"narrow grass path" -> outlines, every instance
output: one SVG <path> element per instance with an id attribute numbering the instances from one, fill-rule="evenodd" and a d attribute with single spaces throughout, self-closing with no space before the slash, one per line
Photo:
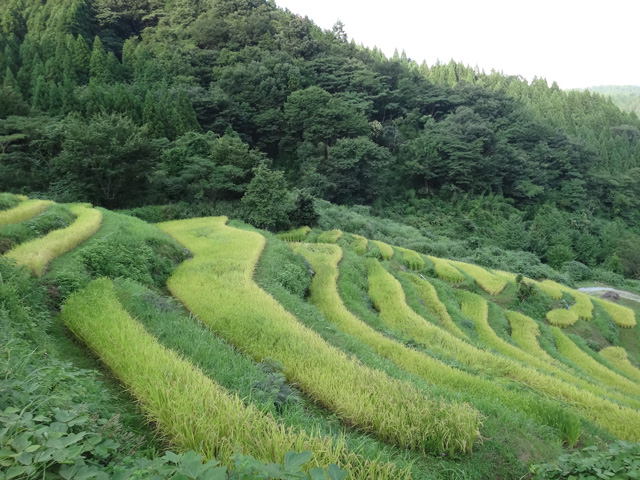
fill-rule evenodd
<path id="1" fill-rule="evenodd" d="M 468 394 L 472 392 L 476 397 L 501 402 L 506 407 L 524 414 L 539 422 L 555 428 L 560 439 L 567 440 L 564 430 L 570 424 L 575 428 L 579 421 L 562 414 L 558 406 L 542 401 L 531 395 L 512 391 L 490 381 L 454 368 L 420 351 L 408 348 L 401 343 L 384 336 L 351 313 L 344 305 L 338 293 L 336 284 L 339 274 L 338 265 L 342 258 L 342 251 L 337 245 L 321 244 L 292 244 L 292 249 L 305 257 L 315 271 L 310 290 L 310 302 L 316 305 L 329 321 L 333 322 L 342 330 L 359 339 L 374 349 L 379 355 L 392 361 L 410 373 L 451 390 Z M 548 416 L 539 414 L 544 410 L 548 411 Z"/>
<path id="2" fill-rule="evenodd" d="M 22 202 L 15 207 L 4 211 L 0 211 L 0 226 L 17 223 L 28 220 L 33 217 L 43 212 L 46 208 L 54 203 L 54 202 L 46 200 L 27 200 Z"/>
<path id="3" fill-rule="evenodd" d="M 103 278 L 94 281 L 68 299 L 62 313 L 63 320 L 76 336 L 88 345 L 128 388 L 137 399 L 148 416 L 177 447 L 184 451 L 192 449 L 202 453 L 206 459 L 215 458 L 227 463 L 237 450 L 267 462 L 283 462 L 287 452 L 309 450 L 314 454 L 310 466 L 326 467 L 331 462 L 349 470 L 352 479 L 406 478 L 407 472 L 399 472 L 390 464 L 367 461 L 347 450 L 342 439 L 334 442 L 329 438 L 311 437 L 280 425 L 272 416 L 261 412 L 254 406 L 246 406 L 237 395 L 231 395 L 191 363 L 163 346 L 126 312 L 118 300 L 114 287 L 109 279 Z"/>
<path id="4" fill-rule="evenodd" d="M 382 372 L 370 369 L 324 341 L 321 336 L 303 325 L 253 281 L 253 271 L 265 244 L 265 238 L 258 233 L 225 226 L 226 216 L 163 223 L 158 226 L 192 252 L 195 257 L 179 266 L 168 281 L 168 287 L 200 320 L 257 361 L 273 358 L 282 363 L 287 380 L 296 384 L 312 398 L 334 412 L 346 423 L 370 433 L 393 445 L 423 452 L 470 452 L 478 435 L 479 421 L 478 412 L 466 404 L 454 404 L 426 398 L 412 385 L 391 378 Z"/>
<path id="5" fill-rule="evenodd" d="M 444 330 L 427 322 L 414 312 L 406 303 L 402 288 L 398 281 L 375 260 L 367 262 L 369 269 L 370 295 L 379 311 L 382 320 L 391 328 L 395 328 L 419 343 L 450 356 L 463 363 L 481 370 L 525 384 L 543 394 L 566 402 L 585 417 L 611 433 L 623 439 L 634 441 L 640 440 L 640 412 L 628 407 L 621 406 L 549 375 L 545 375 L 532 368 L 524 366 L 514 361 L 474 347 Z"/>
<path id="6" fill-rule="evenodd" d="M 27 265 L 36 276 L 41 276 L 48 264 L 61 255 L 71 250 L 90 237 L 101 227 L 102 213 L 86 204 L 71 204 L 68 209 L 77 217 L 75 221 L 67 228 L 55 230 L 44 236 L 19 245 L 5 254 L 7 257 L 15 260 L 20 265 Z"/>

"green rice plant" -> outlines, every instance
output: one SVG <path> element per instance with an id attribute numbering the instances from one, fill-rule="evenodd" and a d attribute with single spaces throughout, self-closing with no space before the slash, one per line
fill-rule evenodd
<path id="1" fill-rule="evenodd" d="M 383 261 L 384 260 L 390 260 L 394 255 L 394 251 L 392 247 L 386 243 L 376 240 L 372 240 L 372 241 L 379 249 L 381 253 Z"/>
<path id="2" fill-rule="evenodd" d="M 303 241 L 306 236 L 311 230 L 311 228 L 307 226 L 302 227 L 285 232 L 281 232 L 277 234 L 277 237 L 284 241 L 291 242 L 299 242 Z"/>
<path id="3" fill-rule="evenodd" d="M 599 354 L 630 378 L 640 383 L 640 370 L 629 361 L 626 350 L 623 347 L 611 346 L 600 350 Z"/>
<path id="4" fill-rule="evenodd" d="M 583 351 L 557 327 L 551 327 L 556 343 L 559 352 L 566 357 L 580 366 L 580 368 L 594 378 L 629 395 L 637 397 L 640 396 L 640 386 L 606 367 L 598 362 L 593 358 Z"/>
<path id="5" fill-rule="evenodd" d="M 364 255 L 367 251 L 368 241 L 365 237 L 355 234 L 350 234 L 352 238 L 350 245 L 354 250 L 354 251 L 360 255 Z"/>
<path id="6" fill-rule="evenodd" d="M 460 370 L 417 350 L 409 348 L 377 331 L 351 313 L 344 305 L 337 291 L 338 265 L 342 258 L 342 252 L 339 247 L 331 245 L 312 245 L 293 244 L 292 248 L 308 260 L 315 272 L 311 285 L 309 300 L 321 310 L 327 320 L 331 321 L 343 331 L 359 339 L 374 349 L 379 355 L 392 361 L 409 373 L 425 379 L 434 384 L 467 394 L 473 393 L 474 397 L 494 402 L 498 401 L 515 410 L 529 416 L 558 430 L 562 436 L 572 442 L 577 440 L 576 431 L 580 431 L 580 423 L 575 415 L 562 411 L 559 406 L 542 401 L 530 395 L 505 389 L 500 385 Z"/>
<path id="7" fill-rule="evenodd" d="M 28 220 L 33 217 L 43 212 L 46 208 L 54 203 L 54 202 L 46 200 L 27 200 L 20 203 L 15 207 L 7 210 L 0 211 L 0 226 L 17 223 Z"/>
<path id="8" fill-rule="evenodd" d="M 627 307 L 602 299 L 594 299 L 601 306 L 602 306 L 612 319 L 619 327 L 626 328 L 632 328 L 636 326 L 636 316 L 634 311 Z"/>
<path id="9" fill-rule="evenodd" d="M 427 256 L 428 259 L 433 262 L 436 273 L 438 277 L 451 283 L 456 284 L 461 282 L 465 280 L 465 276 L 445 259 L 437 258 L 438 257 Z"/>
<path id="10" fill-rule="evenodd" d="M 466 334 L 455 324 L 445 306 L 440 300 L 434 286 L 425 279 L 412 274 L 404 274 L 405 278 L 409 279 L 416 289 L 426 307 L 433 311 L 440 321 L 441 324 L 446 330 L 455 335 L 462 338 L 467 338 Z"/>
<path id="11" fill-rule="evenodd" d="M 412 270 L 422 270 L 425 265 L 425 261 L 419 253 L 412 250 L 401 247 L 396 247 L 402 254 L 403 262 Z"/>
<path id="12" fill-rule="evenodd" d="M 169 290 L 201 321 L 259 362 L 271 358 L 279 361 L 287 378 L 316 401 L 331 410 L 346 423 L 377 436 L 388 443 L 422 452 L 469 451 L 477 434 L 477 412 L 466 404 L 452 409 L 450 404 L 427 399 L 410 384 L 393 379 L 381 372 L 366 367 L 340 350 L 327 344 L 320 335 L 303 325 L 252 280 L 253 271 L 265 245 L 265 238 L 256 232 L 227 227 L 225 217 L 186 220 L 159 224 L 161 228 L 194 254 L 194 258 L 181 264 L 168 280 Z"/>
<path id="13" fill-rule="evenodd" d="M 451 260 L 447 261 L 474 279 L 481 288 L 488 293 L 493 296 L 497 295 L 503 291 L 507 284 L 505 279 L 493 274 L 481 267 L 467 263 Z"/>
<path id="14" fill-rule="evenodd" d="M 579 319 L 575 312 L 571 310 L 564 308 L 550 310 L 546 315 L 546 318 L 552 325 L 564 328 L 574 325 Z"/>
<path id="15" fill-rule="evenodd" d="M 310 436 L 304 432 L 298 433 L 277 423 L 271 415 L 262 413 L 254 406 L 246 406 L 237 395 L 231 395 L 192 364 L 171 350 L 164 347 L 121 307 L 110 279 L 102 278 L 92 282 L 84 289 L 72 295 L 63 306 L 62 319 L 74 334 L 91 348 L 137 399 L 148 418 L 181 450 L 195 449 L 207 459 L 216 458 L 229 465 L 232 455 L 238 450 L 264 461 L 283 462 L 286 452 L 309 450 L 314 454 L 309 466 L 325 466 L 331 462 L 349 470 L 352 479 L 367 478 L 408 478 L 408 472 L 399 472 L 391 465 L 375 461 L 368 461 L 348 451 L 342 437 L 335 440 Z"/>
<path id="16" fill-rule="evenodd" d="M 36 276 L 41 276 L 44 270 L 51 261 L 74 248 L 94 234 L 100 227 L 102 219 L 102 213 L 87 204 L 71 204 L 68 209 L 76 216 L 76 220 L 66 228 L 55 230 L 44 236 L 22 244 L 9 251 L 6 256 L 15 260 L 20 265 L 27 265 Z"/>
<path id="17" fill-rule="evenodd" d="M 599 396 L 549 375 L 543 374 L 533 368 L 525 366 L 513 360 L 475 347 L 435 325 L 428 323 L 407 306 L 401 286 L 397 280 L 374 259 L 370 259 L 366 262 L 369 269 L 369 292 L 374 304 L 379 311 L 381 320 L 389 327 L 438 353 L 483 372 L 524 384 L 544 395 L 566 402 L 585 417 L 618 437 L 630 440 L 640 439 L 640 432 L 636 430 L 640 425 L 640 412 L 631 408 L 619 405 Z"/>
<path id="18" fill-rule="evenodd" d="M 341 238 L 343 237 L 343 231 L 336 229 L 328 231 L 323 232 L 318 236 L 317 243 L 328 243 L 332 244 L 337 242 Z"/>

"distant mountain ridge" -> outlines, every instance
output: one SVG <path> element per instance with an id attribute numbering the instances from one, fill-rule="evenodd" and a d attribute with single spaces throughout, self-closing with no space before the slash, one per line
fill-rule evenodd
<path id="1" fill-rule="evenodd" d="M 609 96 L 611 96 L 613 103 L 623 110 L 635 112 L 636 114 L 640 114 L 640 85 L 626 85 L 624 86 L 600 86 L 588 87 L 587 90 Z"/>

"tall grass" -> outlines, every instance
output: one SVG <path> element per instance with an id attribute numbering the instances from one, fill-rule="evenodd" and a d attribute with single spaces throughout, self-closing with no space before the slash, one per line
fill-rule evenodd
<path id="1" fill-rule="evenodd" d="M 372 240 L 372 244 L 373 243 L 377 246 L 381 253 L 382 259 L 385 260 L 390 260 L 394 255 L 394 251 L 392 247 L 386 243 L 376 240 Z"/>
<path id="2" fill-rule="evenodd" d="M 474 347 L 440 328 L 425 321 L 406 305 L 405 298 L 400 284 L 375 259 L 368 260 L 370 293 L 384 323 L 419 343 L 456 360 L 484 372 L 511 379 L 529 386 L 544 395 L 559 399 L 571 405 L 585 417 L 617 436 L 630 440 L 640 439 L 640 412 L 627 407 L 623 407 L 549 375 L 545 375 L 530 367 L 524 366 L 514 361 Z"/>
<path id="3" fill-rule="evenodd" d="M 409 279 L 416 289 L 426 307 L 435 313 L 441 324 L 446 330 L 455 335 L 462 338 L 467 338 L 466 334 L 462 332 L 452 319 L 445 305 L 440 300 L 434 286 L 425 279 L 412 274 L 404 274 L 405 278 Z"/>
<path id="4" fill-rule="evenodd" d="M 84 289 L 72 295 L 67 301 L 62 312 L 62 318 L 75 335 L 88 345 L 127 387 L 138 400 L 149 419 L 158 425 L 162 433 L 182 450 L 195 449 L 207 459 L 216 458 L 228 464 L 233 453 L 239 451 L 265 461 L 282 462 L 287 451 L 311 450 L 314 455 L 310 466 L 325 466 L 329 463 L 337 463 L 350 470 L 353 479 L 366 478 L 396 478 L 393 465 L 367 461 L 347 451 L 341 438 L 334 443 L 328 438 L 315 438 L 303 433 L 298 434 L 276 422 L 271 415 L 264 414 L 252 406 L 245 406 L 239 397 L 228 394 L 222 387 L 205 376 L 202 371 L 172 351 L 164 347 L 124 310 L 118 301 L 111 281 L 104 278 L 93 281 Z M 406 477 L 406 471 L 397 476 Z"/>
<path id="5" fill-rule="evenodd" d="M 598 304 L 603 307 L 617 325 L 623 328 L 633 328 L 637 325 L 635 312 L 630 308 L 605 300 L 597 299 Z"/>
<path id="6" fill-rule="evenodd" d="M 599 354 L 630 378 L 640 383 L 640 370 L 629 361 L 626 350 L 623 347 L 612 346 L 600 350 Z"/>
<path id="7" fill-rule="evenodd" d="M 425 261 L 419 253 L 409 249 L 401 247 L 396 247 L 397 250 L 402 253 L 402 258 L 404 263 L 412 270 L 416 270 L 418 271 L 423 269 L 425 265 Z"/>
<path id="8" fill-rule="evenodd" d="M 284 241 L 291 242 L 300 242 L 304 240 L 304 239 L 311 230 L 311 228 L 307 226 L 304 226 L 299 228 L 284 232 L 277 233 L 277 237 Z"/>
<path id="9" fill-rule="evenodd" d="M 368 240 L 364 237 L 360 235 L 354 234 L 349 234 L 352 238 L 350 245 L 354 250 L 354 251 L 360 255 L 364 255 L 367 251 L 368 244 Z"/>
<path id="10" fill-rule="evenodd" d="M 427 256 L 428 259 L 433 262 L 436 274 L 440 278 L 454 284 L 459 283 L 465 280 L 465 276 L 458 270 L 447 261 L 447 260 L 431 256 Z"/>
<path id="11" fill-rule="evenodd" d="M 53 201 L 43 200 L 27 200 L 20 203 L 16 206 L 7 210 L 0 211 L 0 226 L 17 223 L 27 220 L 41 213 L 49 206 L 53 204 Z"/>
<path id="12" fill-rule="evenodd" d="M 382 372 L 370 369 L 328 344 L 315 332 L 304 326 L 269 295 L 255 284 L 252 278 L 254 268 L 265 245 L 265 238 L 258 233 L 227 227 L 225 216 L 163 223 L 158 226 L 196 255 L 178 267 L 168 281 L 168 287 L 200 320 L 259 362 L 271 357 L 279 361 L 288 380 L 296 384 L 311 397 L 334 412 L 345 422 L 363 431 L 375 434 L 382 440 L 400 447 L 426 452 L 466 451 L 472 446 L 456 444 L 450 438 L 458 438 L 452 433 L 462 425 L 475 425 L 477 412 L 471 408 L 446 410 L 447 405 L 421 399 L 421 394 L 408 384 L 392 379 Z M 434 418 L 439 418 L 443 423 L 434 425 Z"/>
<path id="13" fill-rule="evenodd" d="M 575 416 L 561 411 L 560 407 L 540 400 L 531 395 L 510 391 L 492 382 L 454 368 L 422 352 L 407 347 L 375 330 L 351 313 L 344 305 L 337 291 L 338 265 L 342 257 L 342 252 L 337 246 L 323 245 L 304 245 L 299 244 L 291 246 L 295 251 L 303 255 L 311 264 L 315 272 L 310 289 L 310 301 L 320 309 L 328 320 L 332 322 L 345 332 L 356 337 L 374 349 L 379 355 L 392 361 L 407 371 L 434 384 L 487 401 L 500 402 L 512 409 L 529 416 L 539 422 L 556 428 L 560 434 L 573 438 L 580 422 Z"/>
<path id="14" fill-rule="evenodd" d="M 565 328 L 574 325 L 579 319 L 575 312 L 571 310 L 564 308 L 550 310 L 546 315 L 546 318 L 550 324 L 555 326 Z"/>
<path id="15" fill-rule="evenodd" d="M 598 362 L 582 350 L 557 327 L 550 327 L 555 338 L 558 351 L 563 355 L 580 366 L 583 370 L 593 377 L 608 385 L 628 394 L 636 397 L 640 397 L 640 386 L 611 370 Z"/>
<path id="16" fill-rule="evenodd" d="M 507 284 L 506 280 L 478 266 L 462 262 L 451 260 L 448 262 L 453 265 L 474 279 L 481 288 L 488 293 L 493 296 L 497 295 L 503 291 Z"/>
<path id="17" fill-rule="evenodd" d="M 53 231 L 43 237 L 24 243 L 9 251 L 6 256 L 15 260 L 20 265 L 26 265 L 33 271 L 36 276 L 41 276 L 44 270 L 50 262 L 64 253 L 71 250 L 94 234 L 101 227 L 102 215 L 100 211 L 93 209 L 88 204 L 71 204 L 68 209 L 77 217 L 75 221 L 69 226 L 63 229 Z"/>
<path id="18" fill-rule="evenodd" d="M 343 231 L 336 229 L 328 231 L 323 232 L 318 236 L 317 243 L 336 243 L 339 239 L 343 237 Z"/>

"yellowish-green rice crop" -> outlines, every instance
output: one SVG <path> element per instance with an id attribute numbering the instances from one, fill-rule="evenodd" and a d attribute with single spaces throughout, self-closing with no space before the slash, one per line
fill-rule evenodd
<path id="1" fill-rule="evenodd" d="M 450 263 L 474 279 L 481 288 L 488 293 L 493 296 L 497 295 L 503 291 L 507 284 L 506 280 L 478 266 L 462 262 L 451 260 L 448 261 Z"/>
<path id="2" fill-rule="evenodd" d="M 342 257 L 342 250 L 334 245 L 293 244 L 292 248 L 308 260 L 315 272 L 310 289 L 310 301 L 320 309 L 327 319 L 335 324 L 343 331 L 357 338 L 374 349 L 378 354 L 394 362 L 408 372 L 425 379 L 432 383 L 463 392 L 473 391 L 475 395 L 501 402 L 511 408 L 531 416 L 537 420 L 555 428 L 571 443 L 575 442 L 580 431 L 578 418 L 567 412 L 560 412 L 556 405 L 542 404 L 531 395 L 506 389 L 496 383 L 454 368 L 419 351 L 405 347 L 404 345 L 378 332 L 351 313 L 344 305 L 338 293 L 336 283 L 339 275 L 338 264 Z M 461 408 L 457 405 L 452 405 L 452 409 Z"/>
<path id="3" fill-rule="evenodd" d="M 536 286 L 537 286 L 544 292 L 548 294 L 553 300 L 558 300 L 562 299 L 563 291 L 567 288 L 555 282 L 550 280 L 545 280 L 541 281 L 535 281 Z"/>
<path id="4" fill-rule="evenodd" d="M 298 433 L 276 422 L 270 414 L 263 414 L 255 406 L 247 405 L 236 395 L 232 395 L 205 375 L 202 371 L 173 351 L 164 347 L 124 310 L 118 301 L 111 281 L 105 278 L 92 282 L 83 290 L 71 296 L 63 307 L 62 318 L 68 327 L 97 354 L 137 399 L 148 417 L 182 451 L 193 449 L 203 454 L 206 459 L 216 458 L 227 464 L 234 452 L 241 451 L 264 461 L 283 462 L 286 451 L 310 450 L 314 454 L 310 466 L 325 466 L 330 463 L 336 463 L 350 471 L 351 479 L 406 478 L 408 472 L 400 472 L 391 465 L 376 461 L 368 461 L 348 451 L 342 437 L 333 442 L 328 438 L 311 437 L 304 432 Z"/>
<path id="5" fill-rule="evenodd" d="M 636 397 L 640 396 L 640 386 L 611 370 L 598 362 L 582 350 L 557 327 L 550 327 L 554 336 L 558 350 L 561 354 L 575 363 L 592 377 L 623 392 Z"/>
<path id="6" fill-rule="evenodd" d="M 355 234 L 351 234 L 352 240 L 350 244 L 351 246 L 357 254 L 362 255 L 366 253 L 368 245 L 368 241 L 365 237 Z"/>
<path id="7" fill-rule="evenodd" d="M 562 365 L 556 362 L 549 355 L 535 356 L 506 342 L 495 333 L 488 323 L 488 304 L 483 298 L 470 292 L 460 291 L 456 294 L 462 299 L 461 311 L 474 322 L 479 338 L 488 346 L 506 356 L 514 359 L 526 366 L 534 368 L 543 373 L 552 375 L 595 394 L 605 396 L 625 402 L 634 407 L 640 407 L 640 402 L 613 391 L 608 391 L 600 387 L 598 383 L 590 383 L 564 370 Z"/>
<path id="8" fill-rule="evenodd" d="M 465 278 L 463 274 L 447 261 L 447 260 L 435 257 L 429 256 L 427 258 L 433 262 L 436 274 L 440 278 L 454 284 L 462 282 Z"/>
<path id="9" fill-rule="evenodd" d="M 422 270 L 425 265 L 425 261 L 419 253 L 409 249 L 401 247 L 395 247 L 402 253 L 403 261 L 411 270 Z"/>
<path id="10" fill-rule="evenodd" d="M 629 361 L 626 350 L 623 347 L 612 346 L 600 350 L 599 354 L 630 378 L 640 383 L 640 370 Z"/>
<path id="11" fill-rule="evenodd" d="M 636 316 L 634 311 L 627 307 L 602 299 L 595 300 L 601 305 L 619 327 L 626 328 L 632 328 L 636 326 Z"/>
<path id="12" fill-rule="evenodd" d="M 505 311 L 505 314 L 511 326 L 511 336 L 525 352 L 529 353 L 533 356 L 544 360 L 550 363 L 556 363 L 556 360 L 547 353 L 540 345 L 538 341 L 540 334 L 540 330 L 538 324 L 531 318 L 521 313 L 513 311 Z"/>
<path id="13" fill-rule="evenodd" d="M 43 212 L 46 208 L 54 203 L 54 202 L 46 200 L 39 200 L 35 199 L 33 200 L 25 200 L 13 208 L 8 210 L 0 211 L 0 226 L 17 223 L 28 220 L 33 217 Z"/>
<path id="14" fill-rule="evenodd" d="M 100 227 L 102 219 L 102 213 L 87 204 L 71 204 L 68 209 L 77 217 L 72 224 L 63 229 L 55 230 L 43 237 L 35 239 L 20 245 L 6 253 L 7 257 L 14 259 L 20 265 L 26 265 L 33 271 L 36 276 L 41 276 L 44 270 L 49 263 L 61 255 L 71 250 L 94 234 Z"/>
<path id="15" fill-rule="evenodd" d="M 390 260 L 394 255 L 394 251 L 392 247 L 386 243 L 376 240 L 372 240 L 373 243 L 377 246 L 381 253 L 382 259 L 385 260 Z"/>
<path id="16" fill-rule="evenodd" d="M 277 234 L 277 237 L 284 241 L 293 242 L 299 242 L 303 241 L 306 236 L 311 230 L 311 228 L 307 226 L 304 226 L 299 228 L 285 232 L 281 232 Z"/>
<path id="17" fill-rule="evenodd" d="M 336 243 L 339 239 L 343 237 L 343 231 L 336 229 L 332 230 L 321 233 L 318 237 L 317 242 L 320 243 Z"/>
<path id="18" fill-rule="evenodd" d="M 566 291 L 572 295 L 575 300 L 575 304 L 570 307 L 571 311 L 575 313 L 578 318 L 585 320 L 591 320 L 593 317 L 593 305 L 591 301 L 589 296 L 577 290 L 571 289 L 566 289 Z"/>
<path id="19" fill-rule="evenodd" d="M 258 233 L 227 227 L 225 217 L 184 220 L 164 223 L 158 226 L 191 251 L 195 257 L 180 265 L 168 280 L 168 288 L 204 323 L 258 361 L 271 358 L 279 361 L 288 380 L 295 383 L 312 398 L 334 412 L 346 423 L 376 435 L 382 440 L 400 447 L 425 452 L 470 451 L 478 430 L 468 426 L 477 426 L 477 412 L 469 407 L 451 408 L 450 404 L 427 399 L 410 384 L 390 378 L 382 372 L 370 369 L 324 341 L 321 336 L 303 325 L 268 294 L 257 286 L 251 276 L 265 244 L 265 238 Z"/>
<path id="20" fill-rule="evenodd" d="M 574 325 L 578 321 L 578 317 L 574 311 L 564 308 L 550 310 L 546 315 L 546 318 L 552 325 L 565 328 L 566 327 Z"/>
<path id="21" fill-rule="evenodd" d="M 426 307 L 435 313 L 444 328 L 451 333 L 462 338 L 467 338 L 466 334 L 455 324 L 448 312 L 445 305 L 441 302 L 433 285 L 424 279 L 412 274 L 405 274 L 405 278 L 408 278 L 412 283 L 416 289 L 421 299 L 424 303 Z"/>
<path id="22" fill-rule="evenodd" d="M 437 326 L 430 324 L 409 308 L 405 301 L 404 293 L 398 281 L 375 260 L 371 258 L 367 263 L 369 271 L 369 292 L 374 304 L 379 311 L 381 320 L 390 328 L 399 330 L 404 335 L 446 356 L 453 357 L 458 361 L 482 371 L 523 383 L 545 395 L 567 402 L 583 415 L 620 438 L 631 440 L 640 439 L 640 412 L 631 408 L 621 406 L 587 391 L 509 359 L 484 350 L 480 350 Z"/>

